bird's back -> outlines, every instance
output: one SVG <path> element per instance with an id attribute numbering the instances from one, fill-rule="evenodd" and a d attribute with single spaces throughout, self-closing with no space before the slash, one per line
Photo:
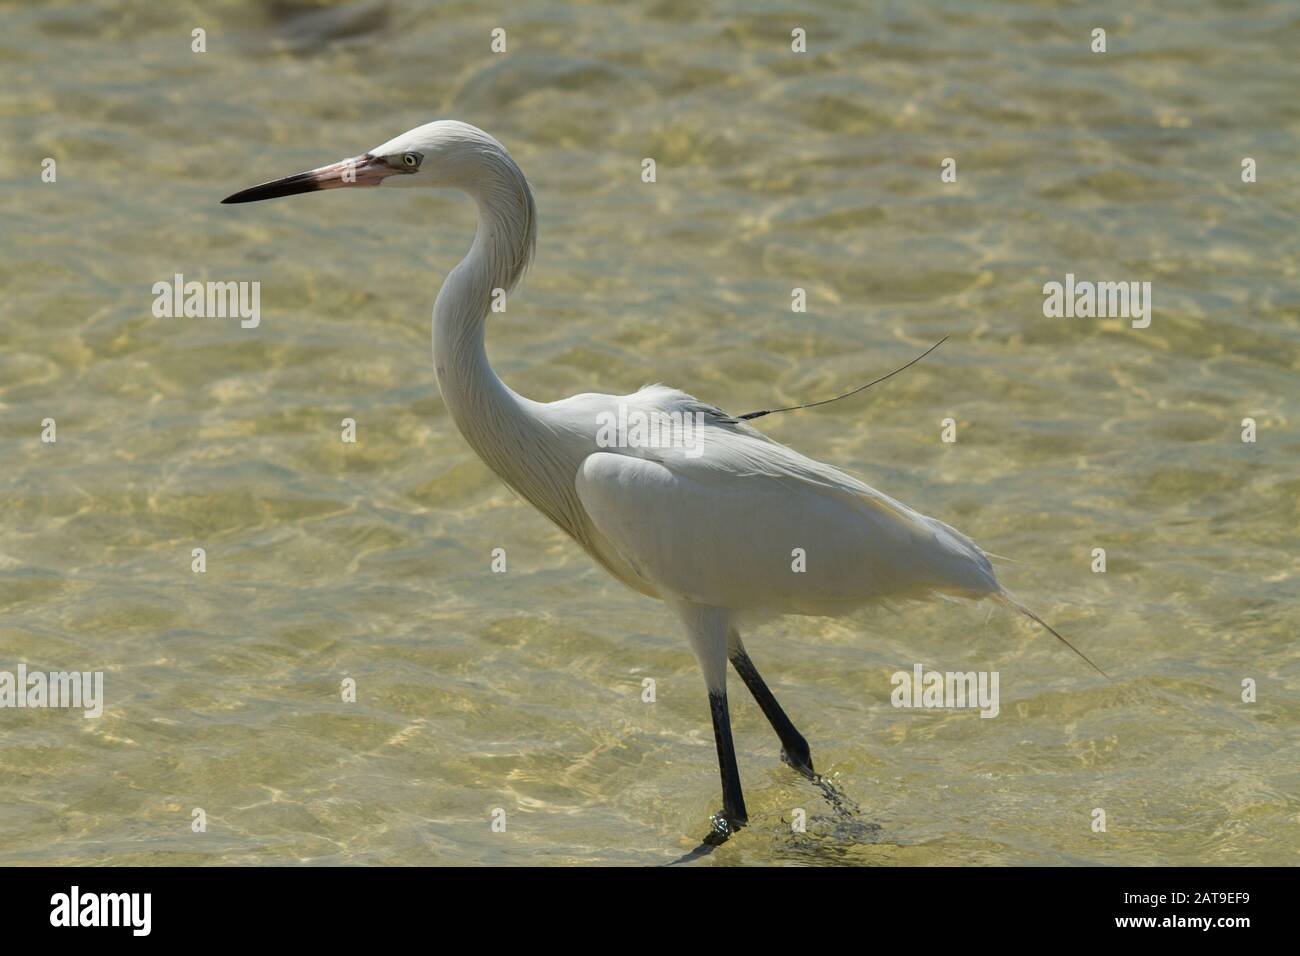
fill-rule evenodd
<path id="1" fill-rule="evenodd" d="M 829 614 L 874 601 L 922 597 L 937 591 L 976 598 L 1001 590 L 986 556 L 970 539 L 941 522 L 922 515 L 846 473 L 802 455 L 680 391 L 655 386 L 628 396 L 577 396 L 565 411 L 578 431 L 604 411 L 634 424 L 640 415 L 665 414 L 669 423 L 693 421 L 680 441 L 665 441 L 661 433 L 657 445 L 629 445 L 630 425 L 620 446 L 597 443 L 582 461 L 575 477 L 578 499 L 602 543 L 656 593 L 711 606 L 779 613 Z"/>

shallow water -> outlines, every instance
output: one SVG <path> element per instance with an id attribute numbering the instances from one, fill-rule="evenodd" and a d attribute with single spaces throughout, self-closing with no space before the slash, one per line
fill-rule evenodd
<path id="1" fill-rule="evenodd" d="M 1111 673 L 1112 684 L 1006 610 L 943 602 L 834 620 L 790 618 L 747 635 L 751 655 L 860 816 L 844 821 L 778 758 L 777 740 L 736 681 L 731 708 L 752 826 L 704 864 L 1295 863 L 1300 812 L 1297 573 L 1297 251 L 1300 10 L 1293 3 L 927 4 L 536 4 L 508 15 L 477 4 L 252 4 L 6 4 L 0 120 L 5 215 L 0 256 L 0 669 L 105 671 L 105 714 L 0 709 L 0 863 L 661 863 L 694 846 L 719 798 L 707 702 L 693 655 L 667 610 L 618 586 L 479 464 L 448 418 L 432 376 L 427 321 L 439 281 L 469 245 L 473 207 L 441 192 L 352 191 L 225 208 L 217 200 L 255 182 L 354 155 L 430 118 L 457 117 L 487 129 L 508 145 L 535 187 L 542 229 L 535 268 L 489 331 L 492 359 L 513 388 L 538 400 L 666 381 L 736 413 L 831 395 L 885 372 L 950 334 L 937 354 L 865 395 L 822 409 L 763 419 L 766 432 L 960 528 L 998 556 L 1001 579 Z M 935 670 L 999 672 L 1001 714 L 894 709 L 889 675 L 918 663 Z M 173 277 L 261 281 L 262 321 L 153 318 L 151 284 Z M 1044 317 L 1042 285 L 1065 277 L 1153 283 L 1152 323 Z M 1108 53 L 1087 51 L 1092 27 L 1108 27 Z M 807 29 L 809 53 L 790 52 L 792 27 Z M 507 54 L 488 51 L 493 27 L 507 29 Z M 1240 182 L 1242 157 L 1258 160 L 1258 183 Z M 941 183 L 938 164 L 957 158 L 958 182 Z M 807 289 L 808 313 L 790 312 L 793 287 Z M 342 418 L 357 420 L 358 443 L 340 442 Z M 490 572 L 491 549 L 506 549 L 508 573 Z M 40 182 L 42 158 L 57 160 L 57 183 Z M 657 183 L 640 182 L 642 158 L 657 160 Z M 193 28 L 207 29 L 207 53 L 190 52 Z M 1242 418 L 1256 419 L 1258 441 L 1241 442 Z M 796 807 L 809 814 L 808 833 L 790 832 Z M 340 701 L 343 678 L 357 681 L 357 703 Z M 57 443 L 40 441 L 45 417 L 57 420 Z"/>

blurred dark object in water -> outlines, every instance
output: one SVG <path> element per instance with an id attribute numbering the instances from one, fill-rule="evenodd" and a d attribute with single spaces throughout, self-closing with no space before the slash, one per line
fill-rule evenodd
<path id="1" fill-rule="evenodd" d="M 351 3 L 313 2 L 309 0 L 263 0 L 262 7 L 268 19 L 274 26 L 277 39 L 285 41 L 294 52 L 304 53 L 317 51 L 328 45 L 355 43 L 386 32 L 391 20 L 389 4 L 385 0 Z"/>

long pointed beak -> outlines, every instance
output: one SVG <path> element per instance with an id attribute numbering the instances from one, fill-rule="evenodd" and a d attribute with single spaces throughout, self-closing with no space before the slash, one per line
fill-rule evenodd
<path id="1" fill-rule="evenodd" d="M 387 176 L 402 172 L 390 166 L 383 160 L 368 153 L 363 155 L 312 170 L 254 186 L 231 195 L 222 200 L 223 204 L 245 203 L 322 190 L 350 186 L 378 185 Z"/>

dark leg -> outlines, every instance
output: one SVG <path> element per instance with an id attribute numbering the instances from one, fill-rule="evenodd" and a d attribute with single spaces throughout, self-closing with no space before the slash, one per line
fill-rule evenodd
<path id="1" fill-rule="evenodd" d="M 723 791 L 723 809 L 711 818 L 711 828 L 698 847 L 667 865 L 676 865 L 690 862 L 707 855 L 720 846 L 748 822 L 731 731 L 726 692 L 710 690 L 709 698 Z"/>
<path id="2" fill-rule="evenodd" d="M 723 792 L 723 810 L 712 819 L 712 832 L 704 840 L 705 844 L 719 845 L 748 822 L 733 742 L 726 693 L 725 691 L 710 691 L 709 698 Z"/>
<path id="3" fill-rule="evenodd" d="M 676 606 L 682 617 L 688 637 L 699 662 L 708 692 L 723 794 L 723 809 L 711 818 L 711 829 L 697 848 L 674 862 L 685 863 L 710 853 L 748 822 L 732 735 L 726 691 L 729 634 L 732 630 L 729 610 L 685 604 Z"/>
<path id="4" fill-rule="evenodd" d="M 811 759 L 809 745 L 790 720 L 768 688 L 737 638 L 733 639 L 730 660 L 777 734 L 782 746 L 782 760 L 809 779 L 817 779 Z"/>
<path id="5" fill-rule="evenodd" d="M 731 662 L 776 732 L 782 744 L 782 760 L 815 784 L 838 816 L 848 819 L 859 814 L 861 809 L 839 789 L 835 782 L 816 773 L 813 767 L 808 743 L 794 726 L 762 679 L 752 661 L 748 656 L 737 632 L 729 632 L 729 655 Z"/>

